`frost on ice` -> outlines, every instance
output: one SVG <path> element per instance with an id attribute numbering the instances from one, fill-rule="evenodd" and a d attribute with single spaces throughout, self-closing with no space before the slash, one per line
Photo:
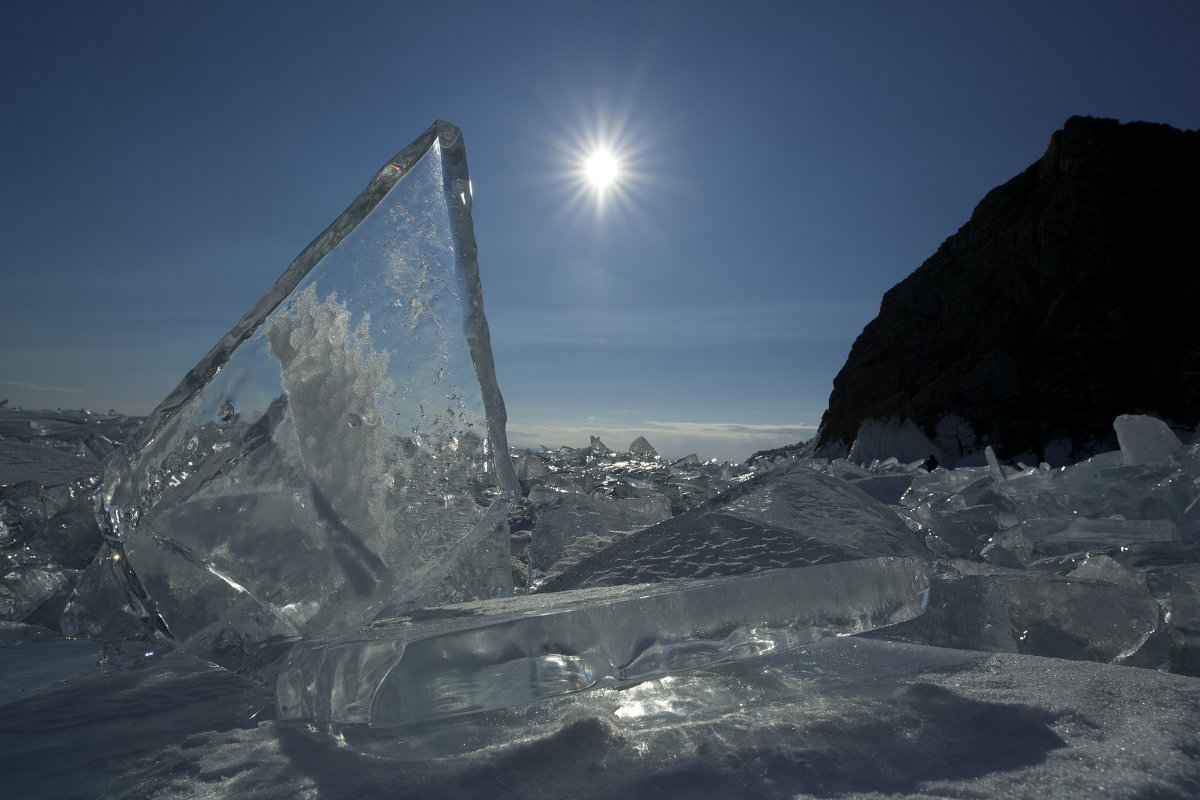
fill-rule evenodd
<path id="1" fill-rule="evenodd" d="M 278 281 L 147 419 L 120 457 L 109 460 L 102 494 L 110 544 L 103 568 L 128 590 L 130 608 L 170 640 L 228 663 L 256 656 L 265 643 L 329 634 L 362 624 L 400 597 L 417 604 L 503 596 L 512 590 L 504 509 L 518 488 L 505 439 L 503 403 L 495 380 L 470 216 L 471 192 L 461 135 L 455 127 L 440 121 L 385 165 L 351 206 L 299 256 Z M 73 634 L 104 634 L 108 623 L 89 601 L 112 591 L 110 575 L 90 575 L 66 616 Z"/>

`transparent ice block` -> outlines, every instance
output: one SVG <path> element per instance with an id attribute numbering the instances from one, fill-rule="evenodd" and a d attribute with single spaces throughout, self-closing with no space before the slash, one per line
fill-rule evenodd
<path id="1" fill-rule="evenodd" d="M 926 561 L 914 558 L 882 557 L 713 579 L 576 590 L 443 607 L 380 621 L 338 641 L 300 643 L 292 650 L 275 684 L 281 717 L 377 727 L 402 726 L 520 704 L 565 693 L 626 684 L 792 648 L 827 636 L 857 633 L 914 618 L 922 611 L 927 595 Z"/>

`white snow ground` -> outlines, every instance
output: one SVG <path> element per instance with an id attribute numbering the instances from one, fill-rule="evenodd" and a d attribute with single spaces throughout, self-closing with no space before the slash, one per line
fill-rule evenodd
<path id="1" fill-rule="evenodd" d="M 397 746 L 388 757 L 372 756 L 294 721 L 277 720 L 271 694 L 252 682 L 188 656 L 120 654 L 89 641 L 44 641 L 0 648 L 0 773 L 7 798 L 348 798 L 369 797 L 622 798 L 661 797 L 981 797 L 1180 798 L 1200 796 L 1200 681 L 1143 669 L 1006 654 L 986 654 L 847 637 L 792 653 L 617 690 L 589 693 L 477 718 Z"/>

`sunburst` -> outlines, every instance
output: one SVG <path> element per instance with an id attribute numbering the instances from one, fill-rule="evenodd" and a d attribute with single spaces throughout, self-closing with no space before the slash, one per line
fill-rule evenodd
<path id="1" fill-rule="evenodd" d="M 584 170 L 588 181 L 596 189 L 603 190 L 619 180 L 621 171 L 619 163 L 612 153 L 607 150 L 598 150 L 587 158 L 584 165 Z"/>

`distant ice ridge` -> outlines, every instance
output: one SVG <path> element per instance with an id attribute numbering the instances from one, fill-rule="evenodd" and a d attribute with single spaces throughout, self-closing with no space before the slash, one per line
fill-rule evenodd
<path id="1" fill-rule="evenodd" d="M 901 501 L 912 524 L 927 534 L 926 542 L 941 555 L 958 558 L 980 558 L 1005 566 L 1028 566 L 1040 556 L 1139 544 L 1200 541 L 1200 510 L 1196 503 L 1200 464 L 1197 447 L 1185 448 L 1163 422 L 1149 417 L 1124 415 L 1114 421 L 1123 449 L 1094 457 L 1067 467 L 1001 467 L 989 451 L 989 466 L 935 471 L 915 477 Z"/>
<path id="2" fill-rule="evenodd" d="M 83 580 L 64 618 L 64 628 L 74 635 L 123 633 L 105 607 L 122 586 L 136 615 L 177 644 L 232 666 L 259 658 L 268 643 L 322 635 L 363 624 L 400 597 L 413 605 L 501 596 L 512 593 L 505 508 L 519 488 L 506 444 L 504 407 L 494 374 L 470 213 L 471 191 L 461 133 L 440 120 L 384 166 L 351 206 L 298 257 L 278 281 L 144 422 L 127 447 L 107 464 L 103 496 L 109 546 L 102 561 Z"/>

